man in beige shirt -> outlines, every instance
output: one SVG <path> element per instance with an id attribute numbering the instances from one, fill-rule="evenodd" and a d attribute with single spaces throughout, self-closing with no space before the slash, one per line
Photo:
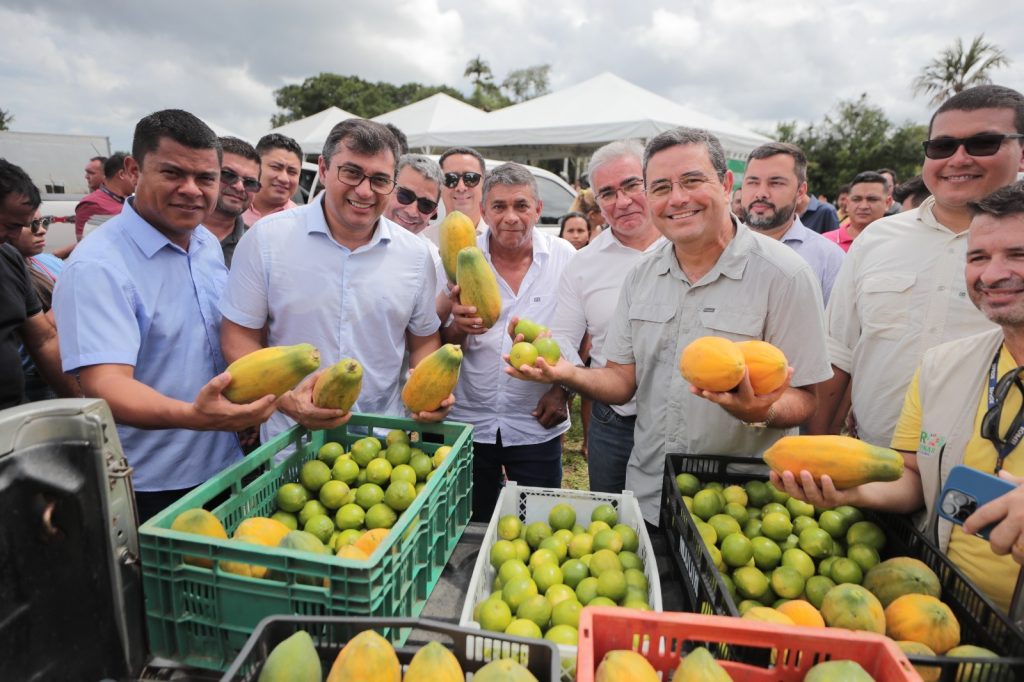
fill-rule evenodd
<path id="1" fill-rule="evenodd" d="M 668 242 L 643 259 L 626 277 L 605 343 L 606 366 L 597 370 L 577 367 L 563 358 L 553 367 L 541 361 L 525 371 L 508 368 L 506 372 L 524 379 L 561 384 L 608 404 L 624 404 L 636 395 L 637 416 L 633 449 L 627 466 L 626 485 L 638 497 L 645 520 L 657 526 L 664 465 L 667 453 L 758 455 L 809 417 L 815 408 L 814 385 L 830 376 L 824 338 L 820 287 L 809 265 L 789 248 L 736 222 L 729 210 L 729 197 L 733 182 L 720 141 L 706 131 L 679 127 L 651 139 L 644 152 L 643 170 L 652 221 Z M 677 364 L 683 348 L 696 339 L 710 334 L 737 340 L 764 339 L 782 348 L 794 370 L 784 385 L 772 393 L 755 395 L 746 376 L 734 392 L 709 392 L 693 387 L 681 377 Z"/>
<path id="2" fill-rule="evenodd" d="M 933 195 L 916 210 L 902 212 L 875 222 L 853 244 L 836 281 L 826 313 L 829 355 L 835 375 L 820 390 L 818 409 L 809 423 L 810 433 L 836 432 L 843 419 L 837 412 L 848 386 L 852 386 L 850 426 L 861 439 L 884 448 L 890 444 L 907 386 L 925 351 L 938 344 L 991 329 L 991 323 L 970 303 L 963 274 L 970 212 L 967 205 L 1014 181 L 1018 172 L 1024 169 L 1024 150 L 1020 137 L 1024 132 L 1024 96 L 1011 89 L 991 84 L 964 90 L 939 107 L 931 122 L 922 176 Z"/>

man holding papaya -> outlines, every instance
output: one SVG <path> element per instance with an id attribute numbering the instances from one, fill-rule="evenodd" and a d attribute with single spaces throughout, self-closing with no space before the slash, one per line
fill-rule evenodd
<path id="1" fill-rule="evenodd" d="M 1024 357 L 1024 182 L 1016 182 L 967 207 L 975 213 L 969 225 L 965 278 L 970 300 L 997 328 L 928 349 L 911 380 L 891 445 L 904 453 L 904 476 L 893 482 L 874 482 L 838 491 L 831 477 L 823 475 L 817 484 L 809 472 L 785 472 L 772 478 L 790 494 L 824 509 L 846 504 L 907 514 L 925 508 L 924 525 L 933 529 L 939 546 L 981 590 L 1007 611 L 1019 571 L 1017 564 L 1024 564 L 1024 453 L 1019 446 L 1021 438 L 1011 423 L 1022 411 L 1019 377 Z M 996 474 L 1019 487 L 977 510 L 960 529 L 936 516 L 935 503 L 952 467 L 960 464 Z M 988 542 L 970 534 L 995 523 Z"/>
<path id="2" fill-rule="evenodd" d="M 808 425 L 810 434 L 836 433 L 846 419 L 851 434 L 880 447 L 889 445 L 913 371 L 928 348 L 992 328 L 992 324 L 970 304 L 962 273 L 971 215 L 967 205 L 1012 182 L 1024 167 L 1024 149 L 1018 136 L 1024 134 L 1024 96 L 1008 87 L 983 85 L 961 91 L 941 105 L 931 119 L 921 175 L 932 195 L 917 208 L 874 221 L 857 239 L 843 263 L 827 307 L 828 350 L 834 373 L 819 393 L 819 407 Z M 849 388 L 852 409 L 848 417 L 837 413 Z"/>
<path id="3" fill-rule="evenodd" d="M 139 177 L 134 197 L 128 199 L 121 213 L 105 223 L 76 248 L 57 283 L 53 298 L 64 372 L 79 372 L 83 394 L 105 399 L 111 408 L 133 475 L 139 519 L 145 520 L 243 456 L 235 432 L 266 420 L 274 410 L 275 398 L 270 394 L 243 406 L 232 403 L 221 394 L 230 382 L 219 344 L 220 320 L 216 304 L 228 275 L 217 238 L 199 223 L 213 210 L 219 190 L 221 148 L 214 132 L 194 115 L 178 110 L 164 110 L 146 116 L 136 125 L 131 156 L 125 161 L 126 171 Z"/>
<path id="4" fill-rule="evenodd" d="M 323 368 L 351 356 L 364 367 L 363 385 L 356 410 L 378 414 L 405 415 L 400 396 L 402 362 L 408 348 L 411 367 L 439 347 L 439 321 L 435 308 L 436 274 L 430 250 L 424 240 L 382 216 L 395 189 L 399 145 L 393 134 L 383 125 L 361 119 L 348 119 L 333 127 L 318 163 L 325 190 L 306 206 L 264 217 L 240 239 L 220 308 L 223 315 L 221 346 L 229 363 L 261 347 L 310 343 L 319 349 Z M 297 422 L 311 429 L 335 428 L 348 418 L 342 411 L 316 407 L 311 400 L 316 372 L 279 399 L 279 410 L 262 429 L 263 442 Z M 449 401 L 438 411 L 413 415 L 417 419 L 437 421 L 445 416 Z"/>
<path id="5" fill-rule="evenodd" d="M 532 174 L 520 165 L 508 162 L 492 170 L 484 182 L 482 212 L 488 229 L 476 239 L 482 256 L 477 262 L 495 273 L 500 299 L 500 313 L 489 327 L 474 306 L 462 305 L 460 286 L 453 287 L 451 323 L 444 329 L 445 342 L 462 344 L 464 356 L 451 419 L 474 425 L 473 519 L 487 521 L 493 512 L 501 486 L 502 471 L 522 485 L 558 488 L 562 482 L 560 435 L 570 428 L 565 400 L 550 397 L 543 386 L 532 386 L 511 380 L 501 372 L 502 356 L 512 346 L 505 329 L 511 317 L 525 317 L 541 324 L 550 324 L 555 317 L 558 284 L 564 269 L 576 252 L 568 242 L 535 229 L 543 206 Z"/>
<path id="6" fill-rule="evenodd" d="M 720 141 L 706 131 L 679 127 L 654 137 L 645 148 L 643 170 L 651 219 L 668 241 L 631 270 L 625 279 L 606 342 L 607 366 L 599 369 L 580 368 L 562 359 L 554 367 L 539 361 L 532 367 L 505 370 L 511 375 L 535 381 L 560 383 L 608 404 L 624 404 L 636 395 L 637 413 L 634 444 L 627 468 L 626 485 L 638 497 L 645 520 L 657 526 L 665 459 L 667 453 L 756 455 L 796 428 L 815 410 L 814 386 L 829 376 L 823 330 L 820 287 L 809 265 L 793 251 L 777 241 L 752 232 L 729 213 L 729 197 L 733 182 Z M 793 369 L 783 386 L 765 395 L 755 395 L 746 372 L 734 392 L 699 391 L 682 378 L 677 365 L 683 348 L 696 338 L 711 335 L 738 340 L 762 339 L 782 349 Z"/>

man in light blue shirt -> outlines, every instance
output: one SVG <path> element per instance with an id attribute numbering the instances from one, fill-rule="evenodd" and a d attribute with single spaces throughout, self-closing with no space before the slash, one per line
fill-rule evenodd
<path id="1" fill-rule="evenodd" d="M 223 319 L 222 348 L 229 362 L 261 347 L 266 326 L 266 346 L 310 343 L 318 348 L 325 368 L 349 356 L 360 362 L 364 369 L 362 390 L 354 411 L 402 416 L 406 414 L 400 397 L 402 360 L 408 348 L 412 368 L 440 346 L 439 324 L 435 306 L 436 276 L 430 248 L 424 240 L 382 216 L 395 185 L 398 144 L 392 133 L 380 124 L 360 119 L 349 119 L 338 124 L 329 134 L 318 166 L 325 190 L 310 204 L 260 219 L 239 241 L 221 305 Z M 297 422 L 310 429 L 333 428 L 348 419 L 341 411 L 315 407 L 311 397 L 315 373 L 281 398 L 276 413 L 261 431 L 264 441 Z M 433 422 L 443 418 L 447 409 L 412 416 Z"/>
<path id="2" fill-rule="evenodd" d="M 834 243 L 802 224 L 796 210 L 799 197 L 807 192 L 806 172 L 808 160 L 800 148 L 788 143 L 767 143 L 753 150 L 749 155 L 741 191 L 746 224 L 760 234 L 779 240 L 797 252 L 811 267 L 819 281 L 823 296 L 823 304 L 827 304 L 832 287 L 845 255 L 842 249 Z"/>
<path id="3" fill-rule="evenodd" d="M 274 409 L 274 396 L 266 396 L 248 405 L 234 405 L 221 394 L 230 381 L 220 349 L 218 299 L 228 275 L 217 238 L 199 224 L 218 199 L 221 151 L 215 134 L 197 118 L 181 110 L 164 110 L 143 118 L 136 127 L 132 155 L 125 164 L 140 175 L 134 198 L 128 200 L 121 214 L 107 222 L 76 248 L 56 286 L 53 300 L 64 372 L 79 372 L 84 394 L 106 399 L 118 424 L 119 435 L 131 465 L 140 521 L 144 520 L 243 456 L 234 431 L 263 422 Z"/>

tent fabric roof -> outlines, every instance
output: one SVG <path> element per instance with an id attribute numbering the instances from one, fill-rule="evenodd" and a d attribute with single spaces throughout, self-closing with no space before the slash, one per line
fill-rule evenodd
<path id="1" fill-rule="evenodd" d="M 719 138 L 729 157 L 745 159 L 750 150 L 771 139 L 745 128 L 693 110 L 631 83 L 611 73 L 603 73 L 577 85 L 486 114 L 471 125 L 434 131 L 431 143 L 438 146 L 470 145 L 479 148 L 515 148 L 523 153 L 543 154 L 545 146 L 557 156 L 570 149 L 591 149 L 603 143 L 626 138 L 649 138 L 667 130 L 683 125 L 710 130 Z"/>
<path id="2" fill-rule="evenodd" d="M 444 93 L 437 93 L 431 96 L 387 113 L 378 116 L 372 119 L 377 122 L 394 124 L 405 133 L 412 148 L 427 147 L 435 144 L 432 137 L 435 130 L 451 130 L 474 125 L 480 120 L 487 116 L 486 112 L 454 98 Z"/>
<path id="3" fill-rule="evenodd" d="M 297 141 L 305 154 L 319 154 L 330 131 L 337 123 L 349 118 L 357 118 L 356 116 L 335 106 L 331 107 L 312 115 L 280 126 L 269 131 L 269 133 L 279 133 L 291 137 Z"/>

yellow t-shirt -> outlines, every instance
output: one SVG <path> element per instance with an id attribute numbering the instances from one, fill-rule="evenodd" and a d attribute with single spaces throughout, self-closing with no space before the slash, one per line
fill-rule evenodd
<path id="1" fill-rule="evenodd" d="M 1000 556 L 993 553 L 987 541 L 964 533 L 959 525 L 953 527 L 947 552 L 948 556 L 980 590 L 995 602 L 1004 613 L 1008 612 L 1020 567 L 1010 555 Z M 920 440 L 921 409 L 919 391 L 919 376 L 915 370 L 892 440 L 891 447 L 900 450 L 916 452 Z M 994 472 L 997 459 L 997 452 L 992 442 L 980 436 L 981 421 L 988 408 L 987 391 L 983 389 L 974 422 L 972 436 L 967 445 L 962 464 L 990 473 Z M 1005 435 L 1011 421 L 1021 407 L 1022 397 L 1017 390 L 1011 388 L 1001 415 L 1000 434 Z M 1003 460 L 1003 468 L 1017 476 L 1024 476 L 1024 442 Z M 1018 366 L 1004 345 L 1001 349 L 997 372 L 999 378 Z M 958 399 L 958 391 L 950 391 L 951 399 Z M 987 373 L 982 379 L 987 390 L 988 377 Z"/>

